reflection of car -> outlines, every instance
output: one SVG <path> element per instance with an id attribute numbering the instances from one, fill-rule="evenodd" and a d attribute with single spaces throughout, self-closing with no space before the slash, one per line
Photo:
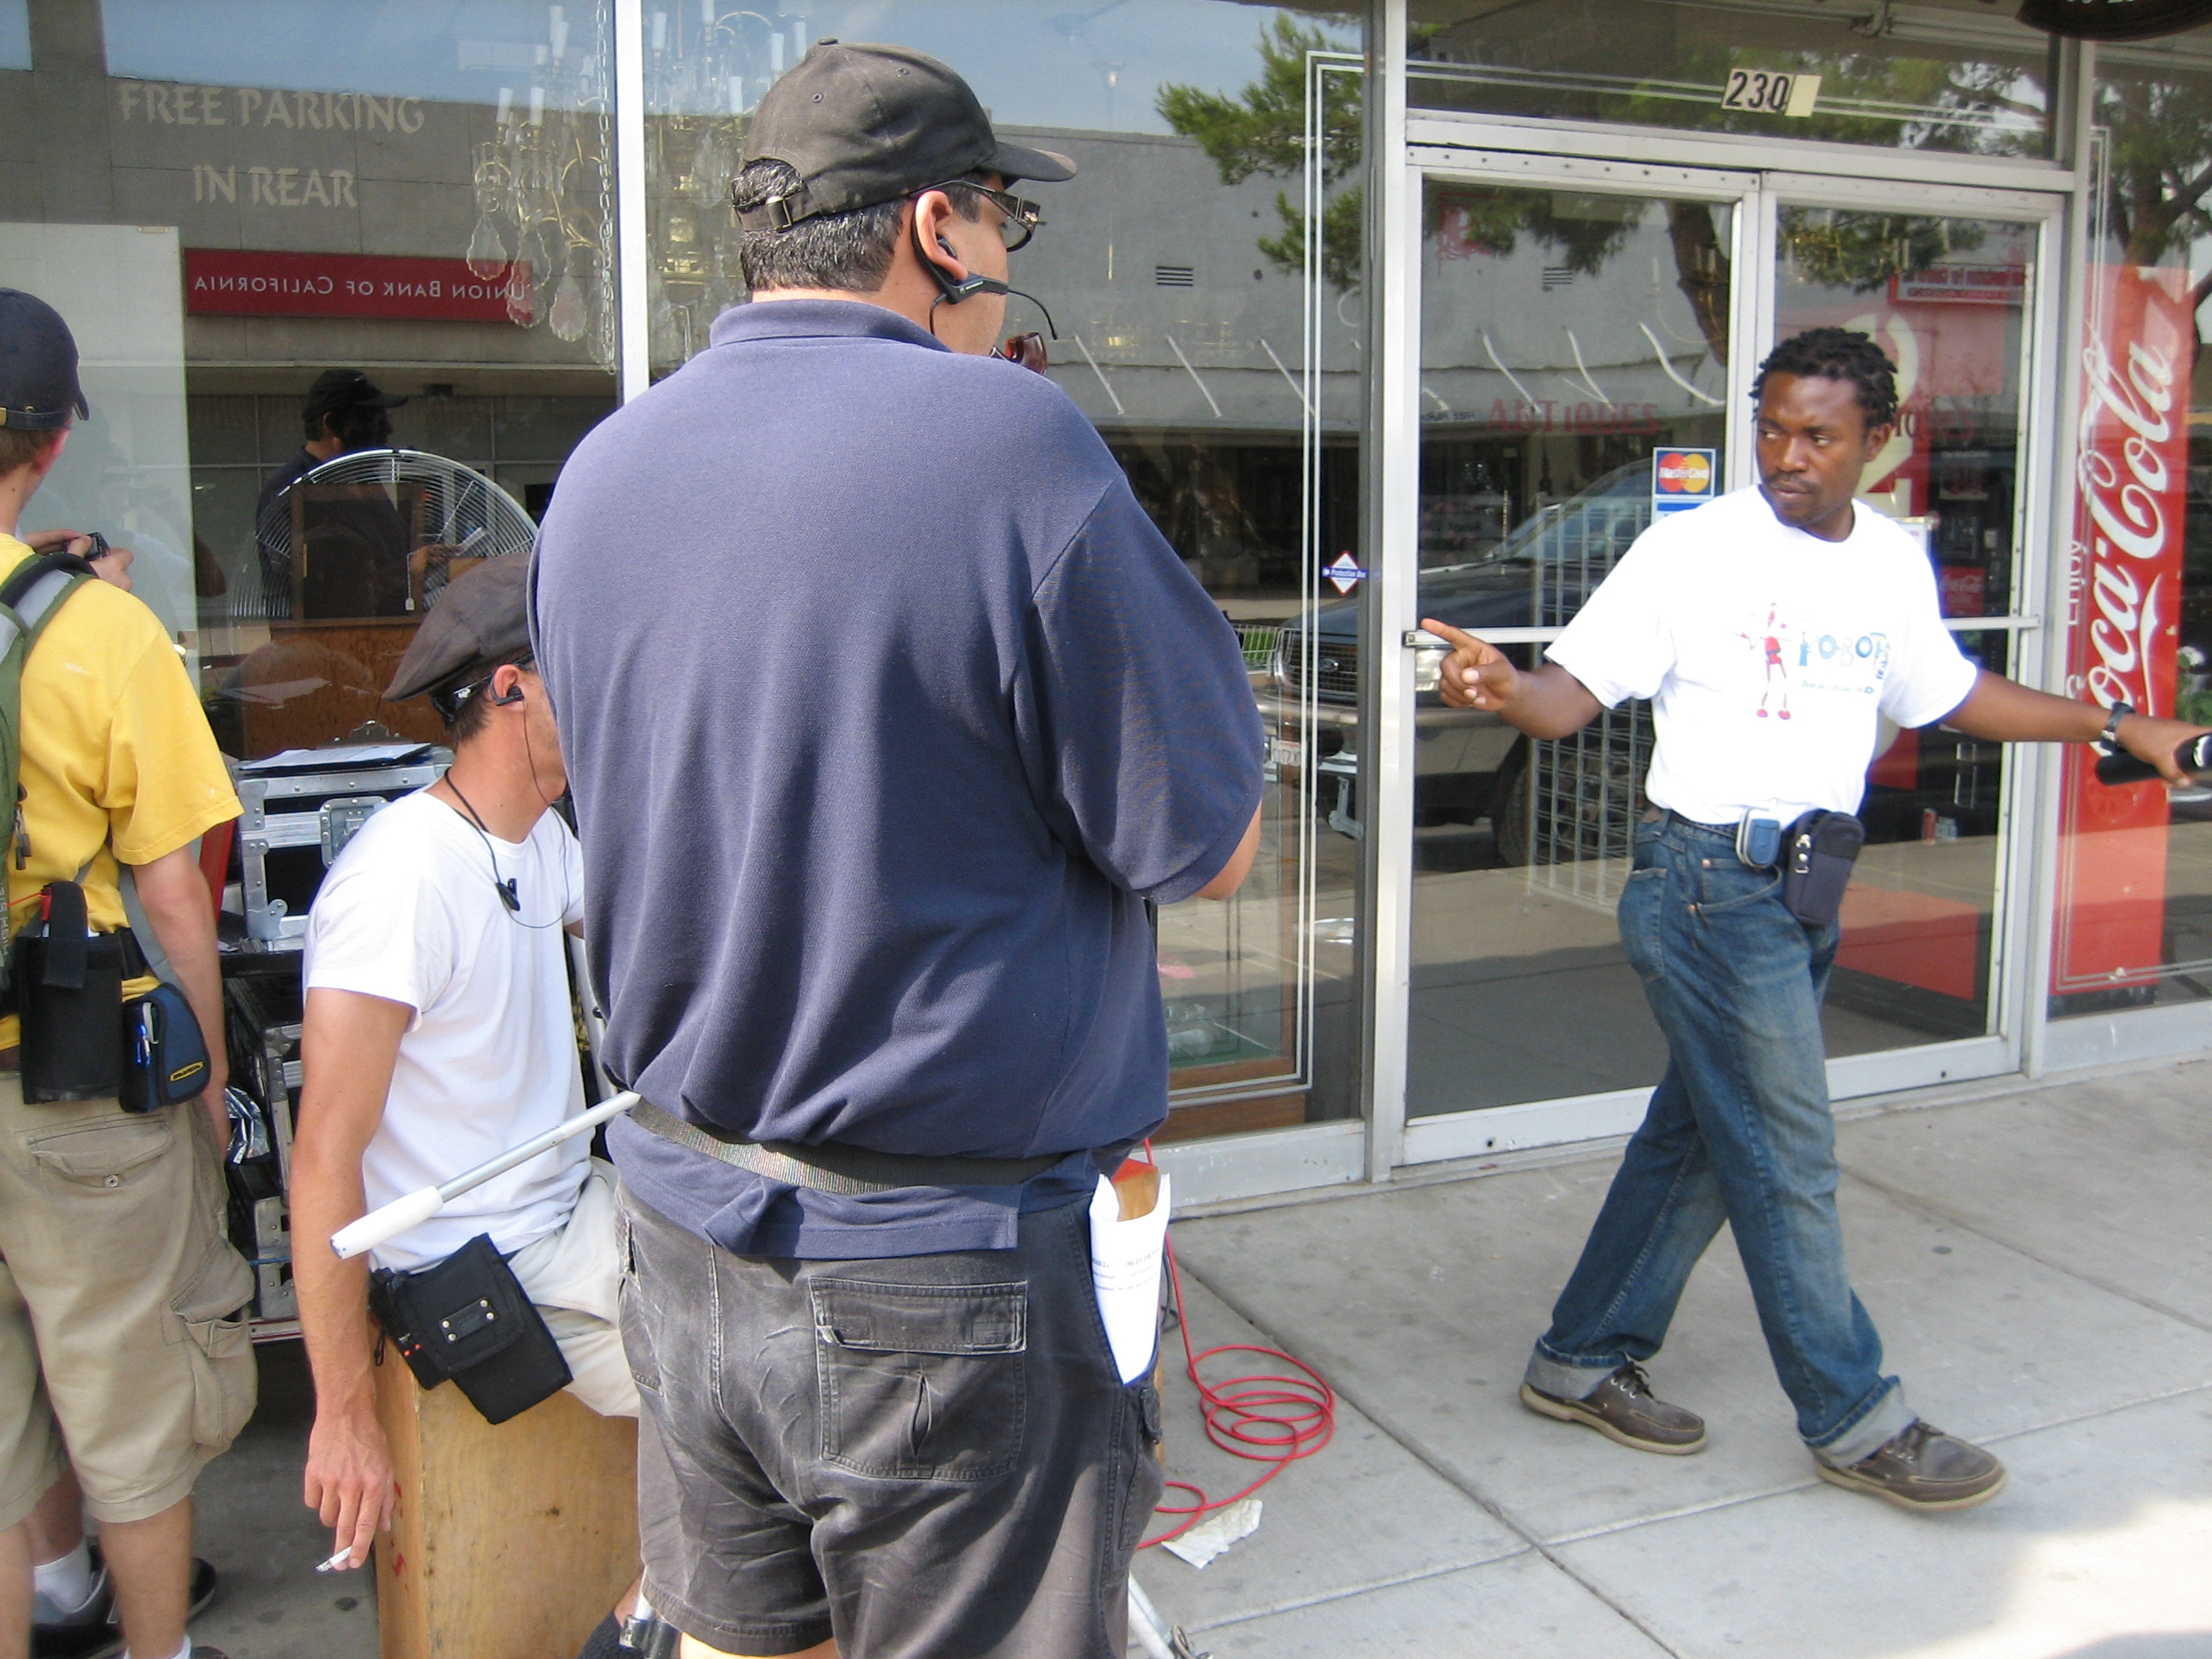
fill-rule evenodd
<path id="1" fill-rule="evenodd" d="M 1419 576 L 1419 614 L 1474 632 L 1564 625 L 1650 520 L 1650 462 L 1639 459 L 1615 470 L 1567 501 L 1541 507 L 1484 555 L 1467 562 L 1424 568 Z M 1286 767 L 1304 765 L 1310 748 L 1321 787 L 1316 792 L 1333 825 L 1348 835 L 1358 832 L 1354 784 L 1359 643 L 1358 604 L 1348 600 L 1327 605 L 1283 629 L 1273 666 L 1276 691 L 1261 697 Z M 1425 647 L 1416 653 L 1416 823 L 1492 820 L 1500 856 L 1513 865 L 1528 861 L 1528 742 L 1492 714 L 1448 708 L 1435 690 L 1443 651 Z M 1310 684 L 1314 698 L 1311 742 L 1306 740 L 1303 698 Z M 1535 647 L 1512 647 L 1516 657 L 1533 660 Z"/>

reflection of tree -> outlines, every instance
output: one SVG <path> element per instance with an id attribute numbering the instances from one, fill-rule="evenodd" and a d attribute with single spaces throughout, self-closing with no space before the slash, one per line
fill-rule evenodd
<path id="1" fill-rule="evenodd" d="M 1826 210 L 1784 209 L 1779 234 L 1784 255 L 1804 282 L 1867 294 L 1885 287 L 1895 277 L 1925 270 L 1949 254 L 1979 248 L 1984 238 L 1984 228 L 1974 221 Z"/>
<path id="2" fill-rule="evenodd" d="M 1498 258 L 1510 253 L 1524 234 L 1548 249 L 1565 270 L 1594 276 L 1625 246 L 1639 222 L 1644 198 L 1589 197 L 1520 187 L 1442 185 L 1431 189 L 1426 234 L 1448 257 L 1480 253 Z M 1724 210 L 1704 202 L 1664 201 L 1678 285 L 1689 303 L 1708 349 L 1716 363 L 1726 364 L 1731 268 L 1717 217 Z M 1633 208 L 1624 216 L 1605 214 L 1599 205 L 1609 200 Z"/>
<path id="3" fill-rule="evenodd" d="M 1321 28 L 1302 28 L 1283 15 L 1261 34 L 1261 77 L 1233 97 L 1173 82 L 1161 86 L 1157 100 L 1158 111 L 1176 133 L 1195 141 L 1215 162 L 1224 185 L 1235 185 L 1256 173 L 1285 179 L 1302 172 L 1305 163 L 1307 58 L 1310 52 L 1340 49 Z M 1361 95 L 1357 76 L 1338 74 L 1321 76 L 1322 167 L 1324 185 L 1334 185 L 1358 166 L 1360 157 Z M 1325 279 L 1343 291 L 1358 286 L 1363 194 L 1356 185 L 1329 197 L 1323 206 L 1322 264 Z M 1304 215 L 1284 191 L 1278 191 L 1275 204 L 1283 234 L 1260 240 L 1261 250 L 1279 269 L 1302 275 L 1306 258 Z"/>
<path id="4" fill-rule="evenodd" d="M 2109 134 L 2112 191 L 2107 205 L 2112 236 L 2125 263 L 2141 265 L 2186 263 L 2191 243 L 2212 234 L 2212 216 L 2204 200 L 2212 189 L 2212 88 L 2204 81 L 2109 76 L 2100 79 L 2098 118 Z M 2194 284 L 2192 307 L 2212 297 L 2212 270 Z"/>

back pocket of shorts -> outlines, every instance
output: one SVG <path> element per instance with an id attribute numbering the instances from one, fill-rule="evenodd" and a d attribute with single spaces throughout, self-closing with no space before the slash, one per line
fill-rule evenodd
<path id="1" fill-rule="evenodd" d="M 982 1285 L 919 1285 L 819 1279 L 811 1287 L 817 1338 L 823 1457 L 842 1468 L 871 1478 L 979 1481 L 1006 1473 L 1020 1461 L 1025 1419 L 1027 1285 L 1020 1282 Z"/>

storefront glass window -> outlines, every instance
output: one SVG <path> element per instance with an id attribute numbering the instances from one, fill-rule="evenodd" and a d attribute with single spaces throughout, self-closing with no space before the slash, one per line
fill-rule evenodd
<path id="1" fill-rule="evenodd" d="M 1195 901 L 1161 915 L 1159 961 L 1177 1104 L 1168 1138 L 1291 1124 L 1355 1110 L 1357 846 L 1322 823 L 1357 763 L 1344 725 L 1310 736 L 1312 691 L 1285 670 L 1279 648 L 1284 623 L 1358 586 L 1365 563 L 1357 520 L 1364 336 L 1358 167 L 1363 38 L 1357 17 L 1207 0 L 1133 0 L 1064 15 L 1014 0 L 947 5 L 884 0 L 737 11 L 696 0 L 646 1 L 651 357 L 658 378 L 704 349 L 714 316 L 744 300 L 726 191 L 750 112 L 768 85 L 819 39 L 882 41 L 928 51 L 967 76 L 1003 134 L 1074 157 L 1077 179 L 1037 189 L 1048 223 L 1012 260 L 1012 283 L 1040 301 L 1011 301 L 1008 329 L 1052 332 L 1049 374 L 1097 426 L 1159 527 L 1238 629 L 1273 737 L 1262 855 L 1255 876 L 1229 904 Z M 1356 630 L 1329 672 L 1356 679 Z M 1342 559 L 1336 581 L 1324 586 L 1322 566 Z"/>
<path id="2" fill-rule="evenodd" d="M 77 333 L 93 409 L 26 523 L 95 530 L 133 551 L 136 589 L 165 620 L 198 677 L 218 738 L 240 760 L 380 728 L 422 739 L 441 735 L 425 707 L 385 704 L 379 693 L 443 583 L 478 558 L 526 550 L 551 483 L 573 443 L 614 404 L 608 102 L 611 6 L 483 0 L 465 7 L 358 7 L 331 0 L 53 0 L 35 11 L 0 4 L 0 91 L 7 162 L 0 167 L 0 274 L 56 304 Z M 310 387 L 331 370 L 353 372 L 307 428 Z"/>
<path id="3" fill-rule="evenodd" d="M 2212 252 L 2212 31 L 2133 46 L 2099 46 L 2094 160 L 2099 191 L 2083 297 L 2075 514 L 2065 574 L 2068 690 L 2101 704 L 2124 699 L 2146 713 L 2212 722 L 2212 371 L 2200 344 Z M 2051 1009 L 2061 1015 L 2206 999 L 2212 988 L 2212 788 L 2166 789 L 2154 782 L 2108 789 L 2095 783 L 2086 751 L 2074 749 L 2063 764 Z"/>
<path id="4" fill-rule="evenodd" d="M 2050 39 L 1978 0 L 1820 8 L 1781 0 L 1719 5 L 1660 0 L 1411 0 L 1408 103 L 1425 108 L 2000 155 L 2046 156 L 2050 148 L 2049 98 L 2054 52 Z"/>

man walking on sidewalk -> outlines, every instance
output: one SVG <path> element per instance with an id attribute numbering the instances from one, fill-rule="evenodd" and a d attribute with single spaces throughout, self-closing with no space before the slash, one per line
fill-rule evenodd
<path id="1" fill-rule="evenodd" d="M 1918 1419 L 1882 1365 L 1882 1345 L 1845 1271 L 1820 1006 L 1838 945 L 1838 924 L 1784 869 L 1836 845 L 1814 815 L 1837 814 L 1848 838 L 1883 715 L 1901 727 L 1937 723 L 1991 741 L 2112 741 L 2180 781 L 2173 751 L 2199 728 L 2046 695 L 1975 667 L 1944 629 L 1928 557 L 1901 530 L 1853 500 L 1863 471 L 1890 438 L 1899 411 L 1892 363 L 1865 335 L 1828 327 L 1785 340 L 1764 362 L 1753 389 L 1759 483 L 1646 529 L 1534 671 L 1520 672 L 1491 645 L 1431 621 L 1423 626 L 1455 641 L 1441 684 L 1447 702 L 1494 711 L 1534 738 L 1562 738 L 1627 698 L 1652 699 L 1657 739 L 1620 915 L 1623 942 L 1669 1046 L 1670 1063 L 1528 1366 L 1520 1397 L 1532 1409 L 1650 1452 L 1694 1453 L 1706 1440 L 1699 1417 L 1655 1397 L 1641 1366 L 1658 1352 L 1692 1269 L 1725 1220 L 1735 1237 L 1777 1370 L 1821 1478 L 1921 1511 L 1964 1508 L 1993 1498 L 2006 1479 L 1995 1456 Z"/>
<path id="2" fill-rule="evenodd" d="M 606 1010 L 608 1069 L 648 1102 L 611 1129 L 633 1266 L 621 1309 L 630 1360 L 668 1455 L 641 1486 L 647 1596 L 697 1654 L 1119 1659 L 1129 1557 L 1159 1491 L 1158 1399 L 1146 1376 L 1122 1384 L 1092 1297 L 1086 1211 L 1101 1175 L 1166 1114 L 1166 1042 L 1146 903 L 1231 893 L 1251 867 L 1258 832 L 1261 733 L 1234 633 L 1146 517 L 1097 431 L 1048 380 L 986 356 L 1001 325 L 1009 256 L 1041 220 L 1010 184 L 1068 178 L 1071 162 L 999 141 L 968 85 L 921 52 L 823 41 L 768 92 L 752 119 L 736 192 L 751 302 L 717 319 L 709 349 L 597 428 L 568 461 L 544 524 L 535 573 L 538 659 L 556 703 L 580 817 L 593 975 Z"/>

